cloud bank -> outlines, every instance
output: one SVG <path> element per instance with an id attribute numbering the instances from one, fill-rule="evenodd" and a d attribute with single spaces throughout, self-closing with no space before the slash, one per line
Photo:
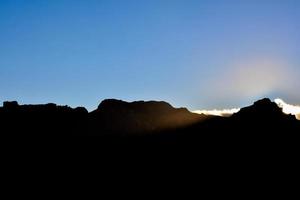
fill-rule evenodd
<path id="1" fill-rule="evenodd" d="M 282 110 L 285 114 L 290 114 L 295 115 L 298 120 L 300 120 L 300 106 L 293 105 L 285 103 L 282 99 L 277 98 L 274 101 Z M 211 110 L 197 110 L 193 111 L 193 113 L 209 115 L 218 116 L 230 116 L 235 113 L 239 112 L 240 108 L 235 108 L 231 109 L 225 109 L 219 110 L 215 109 Z"/>
<path id="2" fill-rule="evenodd" d="M 230 116 L 235 113 L 239 111 L 241 109 L 237 108 L 232 108 L 234 109 L 230 109 L 216 110 L 218 109 L 210 110 L 197 110 L 193 111 L 194 113 L 201 114 L 209 115 L 218 116 Z"/>
<path id="3" fill-rule="evenodd" d="M 278 98 L 274 100 L 281 109 L 282 107 L 282 111 L 287 114 L 291 114 L 296 116 L 297 119 L 300 120 L 300 106 L 293 105 L 285 103 L 283 100 Z"/>

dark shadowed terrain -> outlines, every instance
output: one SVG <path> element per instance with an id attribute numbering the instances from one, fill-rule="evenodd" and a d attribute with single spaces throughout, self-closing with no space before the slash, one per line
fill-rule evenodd
<path id="1" fill-rule="evenodd" d="M 5 102 L 0 109 L 1 138 L 13 138 L 2 140 L 2 148 L 4 153 L 8 158 L 7 164 L 18 162 L 18 164 L 7 165 L 17 173 L 27 163 L 43 162 L 43 165 L 55 169 L 61 169 L 61 163 L 67 163 L 71 160 L 72 165 L 68 165 L 67 171 L 80 166 L 87 167 L 87 172 L 91 169 L 97 171 L 104 167 L 106 169 L 99 172 L 108 176 L 110 181 L 112 176 L 117 177 L 125 174 L 130 176 L 124 180 L 132 179 L 132 174 L 149 174 L 149 177 L 140 177 L 145 181 L 155 174 L 167 174 L 167 179 L 170 181 L 188 177 L 194 177 L 194 181 L 199 181 L 206 177 L 209 182 L 214 182 L 213 177 L 225 177 L 223 181 L 232 180 L 233 173 L 239 180 L 255 180 L 259 178 L 266 177 L 270 182 L 287 177 L 293 177 L 298 169 L 300 123 L 294 116 L 284 114 L 276 104 L 268 99 L 262 99 L 250 106 L 242 109 L 230 117 L 219 117 L 194 114 L 183 108 L 173 108 L 169 103 L 152 101 L 148 102 L 140 101 L 130 103 L 118 100 L 104 100 L 95 111 L 89 112 L 84 108 L 79 107 L 74 109 L 66 106 L 58 106 L 54 104 L 38 105 L 20 105 L 16 102 Z M 58 165 L 53 166 L 49 160 L 54 160 Z"/>
<path id="2" fill-rule="evenodd" d="M 111 142 L 126 142 L 163 143 L 175 145 L 187 145 L 201 143 L 202 139 L 213 138 L 217 142 L 220 140 L 229 142 L 236 141 L 270 141 L 297 137 L 300 132 L 300 121 L 296 120 L 295 116 L 284 114 L 277 104 L 267 99 L 263 99 L 256 102 L 251 106 L 243 108 L 237 113 L 229 117 L 221 117 L 201 115 L 189 112 L 186 108 L 175 108 L 166 102 L 148 101 L 149 102 L 139 101 L 130 103 L 119 100 L 109 99 L 101 102 L 96 110 L 89 112 L 84 108 L 80 107 L 74 109 L 67 106 L 59 106 L 54 104 L 38 105 L 20 105 L 16 102 L 4 102 L 0 110 L 1 133 L 6 136 L 41 137 L 63 137 L 86 136 L 97 136 L 97 140 Z"/>

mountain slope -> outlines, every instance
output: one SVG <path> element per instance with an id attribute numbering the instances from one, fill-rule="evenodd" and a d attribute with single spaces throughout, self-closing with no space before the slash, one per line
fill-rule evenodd
<path id="1" fill-rule="evenodd" d="M 88 113 L 86 109 L 81 107 L 73 109 L 67 106 L 58 106 L 54 104 L 38 105 L 20 105 L 16 102 L 5 102 L 0 110 L 1 133 L 8 135 L 18 134 L 43 136 L 44 135 L 70 136 L 77 135 L 90 135 L 116 137 L 152 136 L 159 140 L 160 136 L 166 140 L 176 137 L 176 141 L 186 140 L 191 141 L 199 139 L 204 136 L 208 136 L 221 135 L 222 137 L 232 135 L 241 135 L 247 133 L 265 135 L 274 134 L 279 132 L 300 133 L 300 122 L 292 115 L 285 115 L 276 103 L 272 102 L 268 99 L 263 99 L 256 102 L 251 106 L 243 108 L 238 112 L 229 117 L 218 117 L 201 115 L 189 112 L 186 108 L 175 108 L 166 102 L 146 101 L 127 102 L 113 99 L 108 99 L 101 102 L 97 109 Z"/>
<path id="2" fill-rule="evenodd" d="M 130 103 L 119 100 L 111 99 L 102 101 L 98 108 L 98 109 L 90 113 L 90 117 L 94 132 L 94 134 L 97 134 L 97 130 L 102 130 L 102 132 L 125 134 L 135 133 L 136 134 L 154 133 L 160 131 L 182 127 L 197 123 L 208 118 L 207 116 L 195 114 L 190 112 L 184 108 L 174 108 L 169 104 L 165 102 L 149 101 L 148 102 L 142 101 L 138 101 Z"/>

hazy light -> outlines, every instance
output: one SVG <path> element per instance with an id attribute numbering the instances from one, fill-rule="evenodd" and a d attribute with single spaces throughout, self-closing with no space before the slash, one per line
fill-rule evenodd
<path id="1" fill-rule="evenodd" d="M 239 111 L 241 109 L 237 108 L 232 108 L 234 109 L 230 109 L 216 110 L 218 109 L 210 110 L 197 110 L 193 111 L 194 113 L 201 114 L 209 115 L 220 116 L 229 116 Z"/>
<path id="2" fill-rule="evenodd" d="M 282 111 L 287 114 L 290 114 L 295 115 L 298 120 L 300 120 L 300 106 L 291 105 L 286 103 L 281 99 L 280 100 L 279 98 L 274 100 L 281 109 L 282 107 Z"/>
<path id="3" fill-rule="evenodd" d="M 275 91 L 282 90 L 286 90 L 289 86 L 291 77 L 294 77 L 290 69 L 290 64 L 275 58 L 253 58 L 253 60 L 247 60 L 247 59 L 230 64 L 227 71 L 219 74 L 219 76 L 214 79 L 212 83 L 212 94 L 215 94 L 214 98 L 218 99 L 229 98 L 238 99 L 242 99 L 259 98 L 267 95 Z"/>

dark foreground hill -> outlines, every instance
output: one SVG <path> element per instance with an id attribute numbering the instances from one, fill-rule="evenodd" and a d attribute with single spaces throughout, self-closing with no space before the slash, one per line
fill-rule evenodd
<path id="1" fill-rule="evenodd" d="M 43 136 L 60 136 L 64 137 L 81 136 L 99 136 L 104 139 L 116 140 L 120 141 L 134 139 L 138 138 L 145 141 L 158 142 L 183 143 L 192 143 L 204 137 L 208 137 L 221 136 L 217 138 L 244 137 L 261 137 L 265 138 L 288 134 L 295 135 L 300 133 L 300 123 L 294 116 L 284 114 L 277 104 L 267 99 L 263 99 L 256 102 L 251 106 L 243 108 L 237 113 L 229 117 L 218 117 L 194 114 L 183 108 L 175 108 L 165 102 L 150 101 L 148 102 L 141 101 L 129 103 L 119 100 L 109 99 L 102 102 L 96 110 L 89 113 L 85 108 L 79 107 L 74 109 L 67 106 L 59 106 L 54 104 L 38 105 L 20 105 L 16 102 L 4 102 L 3 107 L 0 107 L 0 117 L 1 131 L 2 135 Z"/>
<path id="2" fill-rule="evenodd" d="M 227 174 L 229 176 L 223 180 L 231 180 L 233 172 L 240 178 L 240 173 L 247 174 L 249 178 L 267 174 L 272 178 L 278 178 L 278 171 L 291 172 L 290 176 L 294 176 L 293 168 L 298 170 L 297 159 L 299 155 L 300 122 L 294 116 L 284 114 L 276 104 L 268 99 L 263 99 L 250 106 L 242 109 L 230 117 L 219 117 L 194 114 L 183 108 L 173 108 L 169 103 L 152 101 L 148 102 L 141 101 L 130 103 L 118 100 L 104 100 L 95 111 L 89 112 L 84 108 L 79 107 L 74 109 L 67 106 L 58 106 L 54 104 L 38 105 L 20 105 L 16 102 L 5 102 L 0 109 L 0 131 L 2 138 L 13 138 L 1 140 L 1 146 L 10 163 L 22 157 L 22 163 L 12 166 L 18 168 L 28 162 L 28 157 L 35 155 L 31 162 L 38 162 L 45 158 L 47 166 L 49 157 L 63 163 L 71 159 L 76 161 L 68 170 L 79 164 L 90 167 L 95 165 L 98 171 L 101 167 L 107 168 L 102 173 L 112 170 L 114 174 L 132 174 L 127 172 L 140 170 L 147 173 L 155 170 L 170 174 L 171 180 L 178 178 L 178 172 L 190 175 L 186 177 L 198 177 L 195 181 L 201 180 L 205 173 L 211 179 L 212 174 L 216 176 Z"/>

